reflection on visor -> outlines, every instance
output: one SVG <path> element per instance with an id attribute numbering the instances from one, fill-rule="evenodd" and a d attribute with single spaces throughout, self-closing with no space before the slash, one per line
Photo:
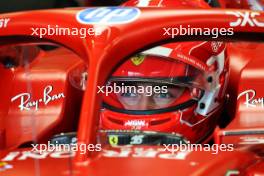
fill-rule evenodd
<path id="1" fill-rule="evenodd" d="M 154 82 L 139 82 L 141 81 L 133 82 L 129 81 L 125 82 L 117 81 L 113 81 L 107 84 L 112 87 L 114 91 L 110 94 L 108 96 L 104 96 L 105 103 L 113 108 L 117 108 L 121 110 L 132 111 L 158 110 L 171 108 L 185 103 L 191 100 L 197 102 L 200 98 L 202 94 L 203 90 L 196 88 L 192 88 L 185 86 L 166 84 L 158 84 Z M 116 101 L 116 103 L 109 103 L 108 100 L 110 98 Z"/>
<path id="2" fill-rule="evenodd" d="M 122 85 L 125 87 L 123 92 L 118 93 L 116 94 L 118 99 L 125 109 L 130 110 L 143 110 L 156 109 L 160 109 L 170 107 L 170 105 L 178 99 L 182 95 L 186 88 L 177 86 L 172 86 L 168 87 L 168 85 L 159 86 L 157 85 L 153 85 L 145 83 L 137 83 L 134 85 Z"/>
<path id="3" fill-rule="evenodd" d="M 210 89 L 215 86 L 214 75 L 210 75 L 211 79 L 208 79 L 209 74 L 190 65 L 175 59 L 159 57 L 160 56 L 145 55 L 144 57 L 137 60 L 141 59 L 139 63 L 132 59 L 125 62 L 112 74 L 104 88 L 103 92 L 104 107 L 117 112 L 132 114 L 144 114 L 161 113 L 183 109 L 193 105 L 200 99 L 204 91 Z"/>

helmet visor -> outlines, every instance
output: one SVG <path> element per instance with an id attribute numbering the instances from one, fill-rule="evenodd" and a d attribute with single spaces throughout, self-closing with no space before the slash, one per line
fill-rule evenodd
<path id="1" fill-rule="evenodd" d="M 116 71 L 106 84 L 103 97 L 105 106 L 114 110 L 126 110 L 131 112 L 134 111 L 163 110 L 182 107 L 183 108 L 186 103 L 190 104 L 190 102 L 196 102 L 201 98 L 203 91 L 209 88 L 210 86 L 203 71 L 193 67 L 180 61 L 151 56 L 144 60 L 152 61 L 153 65 L 139 66 L 127 65 L 123 64 L 120 69 Z"/>

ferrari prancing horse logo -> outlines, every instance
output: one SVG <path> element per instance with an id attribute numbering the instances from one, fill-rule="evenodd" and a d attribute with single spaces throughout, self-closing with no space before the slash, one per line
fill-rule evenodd
<path id="1" fill-rule="evenodd" d="M 131 59 L 132 63 L 137 66 L 139 65 L 144 61 L 145 57 L 144 55 L 135 55 L 137 56 L 133 56 Z"/>
<path id="2" fill-rule="evenodd" d="M 118 145 L 118 136 L 114 135 L 110 135 L 109 137 L 109 141 L 110 145 Z"/>

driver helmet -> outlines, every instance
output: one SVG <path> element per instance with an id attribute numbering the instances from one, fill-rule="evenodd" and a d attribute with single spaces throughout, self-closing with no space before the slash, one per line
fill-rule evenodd
<path id="1" fill-rule="evenodd" d="M 218 122 L 218 119 L 225 95 L 225 90 L 228 78 L 228 59 L 226 58 L 225 43 L 213 41 L 208 41 L 204 42 L 183 42 L 167 44 L 150 49 L 131 57 L 122 64 L 116 69 L 108 80 L 104 88 L 103 101 L 103 107 L 100 114 L 101 118 L 100 124 L 102 129 L 107 130 L 138 130 L 155 131 L 180 134 L 187 140 L 193 143 L 201 143 L 210 137 Z"/>

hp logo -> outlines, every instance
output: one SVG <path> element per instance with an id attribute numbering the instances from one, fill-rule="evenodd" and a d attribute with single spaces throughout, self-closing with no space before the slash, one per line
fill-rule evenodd
<path id="1" fill-rule="evenodd" d="M 80 11 L 76 16 L 78 21 L 83 24 L 122 24 L 131 22 L 135 20 L 139 17 L 140 13 L 140 11 L 138 8 L 120 7 L 104 7 L 100 8 L 90 8 Z"/>

